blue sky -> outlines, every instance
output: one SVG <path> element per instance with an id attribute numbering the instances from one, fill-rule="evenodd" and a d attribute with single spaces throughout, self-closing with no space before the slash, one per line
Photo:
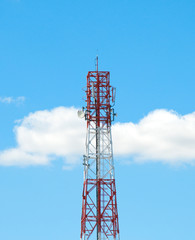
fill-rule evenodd
<path id="1" fill-rule="evenodd" d="M 195 61 L 195 2 L 191 0 L 160 0 L 82 1 L 0 0 L 0 113 L 1 117 L 0 136 L 0 210 L 0 240 L 46 240 L 79 239 L 80 229 L 81 202 L 83 170 L 80 158 L 86 123 L 80 123 L 77 118 L 65 119 L 85 104 L 82 99 L 84 95 L 82 89 L 86 83 L 87 71 L 95 69 L 94 60 L 98 52 L 100 70 L 107 70 L 111 72 L 111 84 L 117 88 L 116 109 L 118 116 L 116 120 L 120 124 L 113 129 L 114 140 L 119 215 L 121 239 L 146 240 L 182 239 L 195 240 L 194 226 L 195 222 L 195 155 L 194 151 L 195 137 L 194 91 Z M 63 133 L 74 127 L 79 128 L 78 143 L 74 147 L 72 135 L 59 135 L 59 129 L 55 126 L 62 126 Z M 128 130 L 125 136 L 120 133 L 127 122 Z M 124 139 L 125 152 L 123 152 L 118 139 Z M 70 146 L 65 144 L 66 139 L 70 140 Z M 137 130 L 133 135 L 132 126 Z M 148 146 L 149 138 L 152 143 Z"/>

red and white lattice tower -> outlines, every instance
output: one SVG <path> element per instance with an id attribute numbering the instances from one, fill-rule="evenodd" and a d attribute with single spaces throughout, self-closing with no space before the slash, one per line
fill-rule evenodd
<path id="1" fill-rule="evenodd" d="M 83 240 L 106 240 L 108 239 L 119 240 L 119 229 L 117 205 L 115 180 L 112 143 L 111 128 L 111 123 L 114 119 L 115 114 L 113 108 L 115 100 L 115 88 L 110 86 L 110 73 L 107 71 L 98 71 L 98 57 L 97 59 L 97 67 L 96 71 L 89 71 L 87 77 L 86 101 L 87 105 L 80 113 L 81 118 L 83 116 L 87 122 L 86 153 L 83 160 L 84 170 L 84 180 L 82 202 L 81 231 L 80 239 Z"/>

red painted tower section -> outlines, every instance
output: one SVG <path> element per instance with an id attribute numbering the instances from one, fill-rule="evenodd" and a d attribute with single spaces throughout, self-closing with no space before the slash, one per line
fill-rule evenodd
<path id="1" fill-rule="evenodd" d="M 83 240 L 91 239 L 104 240 L 108 239 L 119 240 L 119 229 L 117 205 L 115 180 L 112 144 L 111 125 L 115 115 L 113 107 L 115 102 L 115 88 L 111 87 L 110 82 L 110 73 L 107 71 L 98 71 L 98 59 L 97 57 L 97 67 L 96 71 L 89 71 L 87 77 L 86 100 L 86 108 L 83 108 L 82 112 L 87 122 L 86 153 L 83 160 L 84 170 L 84 178 L 82 202 L 81 231 L 80 239 Z"/>

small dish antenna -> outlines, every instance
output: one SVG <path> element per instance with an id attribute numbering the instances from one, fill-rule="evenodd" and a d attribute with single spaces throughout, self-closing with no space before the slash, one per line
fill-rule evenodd
<path id="1" fill-rule="evenodd" d="M 78 110 L 77 114 L 79 118 L 84 118 L 85 116 L 85 114 L 83 110 Z"/>

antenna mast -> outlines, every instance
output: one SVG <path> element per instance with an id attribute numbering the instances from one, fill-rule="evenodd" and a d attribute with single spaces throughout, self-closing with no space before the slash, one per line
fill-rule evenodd
<path id="1" fill-rule="evenodd" d="M 98 54 L 96 57 L 96 70 L 98 73 Z"/>

